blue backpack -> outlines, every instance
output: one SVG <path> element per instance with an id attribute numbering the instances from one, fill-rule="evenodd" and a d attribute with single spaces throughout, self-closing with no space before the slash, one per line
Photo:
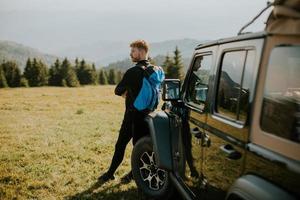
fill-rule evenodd
<path id="1" fill-rule="evenodd" d="M 165 78 L 165 74 L 162 68 L 158 66 L 154 66 L 150 65 L 146 67 L 144 66 L 142 67 L 144 76 L 142 82 L 142 86 L 137 97 L 136 98 L 134 102 L 134 106 L 137 110 L 141 111 L 146 109 L 147 110 L 153 111 L 156 109 L 159 102 L 161 86 L 162 83 Z"/>

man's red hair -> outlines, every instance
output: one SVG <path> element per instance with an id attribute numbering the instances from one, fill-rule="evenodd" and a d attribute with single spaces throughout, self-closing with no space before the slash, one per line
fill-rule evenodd
<path id="1" fill-rule="evenodd" d="M 136 48 L 145 50 L 146 53 L 148 53 L 149 47 L 148 43 L 144 40 L 135 40 L 137 41 L 133 41 L 130 45 L 131 48 L 136 47 Z"/>

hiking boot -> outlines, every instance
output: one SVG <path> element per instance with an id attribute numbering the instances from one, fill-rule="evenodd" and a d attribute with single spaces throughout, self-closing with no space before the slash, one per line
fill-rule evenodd
<path id="1" fill-rule="evenodd" d="M 125 175 L 121 178 L 121 183 L 126 184 L 130 183 L 133 179 L 132 171 L 131 171 Z"/>
<path id="2" fill-rule="evenodd" d="M 112 180 L 116 179 L 115 178 L 113 175 L 107 172 L 105 173 L 99 177 L 98 176 L 98 181 L 100 181 L 104 183 L 105 182 Z"/>

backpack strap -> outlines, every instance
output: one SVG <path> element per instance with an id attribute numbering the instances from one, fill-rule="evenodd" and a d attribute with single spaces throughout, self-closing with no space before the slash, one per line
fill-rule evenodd
<path id="1" fill-rule="evenodd" d="M 148 72 L 147 69 L 148 67 L 152 67 L 153 65 L 150 64 L 146 66 L 144 65 L 139 66 L 139 68 L 143 70 L 143 76 L 147 78 L 150 76 L 149 70 Z"/>

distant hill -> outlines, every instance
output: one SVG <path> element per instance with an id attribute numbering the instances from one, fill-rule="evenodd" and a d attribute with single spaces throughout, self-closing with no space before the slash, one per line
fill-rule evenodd
<path id="1" fill-rule="evenodd" d="M 60 50 L 59 52 L 55 52 L 56 55 L 65 56 L 72 58 L 78 57 L 80 58 L 82 57 L 95 62 L 97 66 L 101 65 L 102 66 L 107 65 L 113 62 L 124 59 L 129 57 L 129 42 L 115 41 L 100 41 L 92 44 L 84 45 L 79 45 Z M 159 55 L 166 55 L 168 52 L 171 56 L 177 45 L 182 54 L 182 57 L 191 57 L 192 53 L 194 49 L 198 44 L 204 42 L 192 39 L 181 39 L 179 40 L 171 40 L 159 42 L 150 43 L 150 56 L 155 57 Z"/>
<path id="2" fill-rule="evenodd" d="M 32 58 L 34 57 L 42 60 L 49 66 L 53 63 L 55 62 L 56 56 L 45 54 L 33 48 L 25 46 L 24 45 L 9 41 L 1 41 L 0 39 L 0 61 L 5 60 L 15 60 L 19 66 L 21 70 L 23 70 L 26 64 L 28 57 Z"/>

